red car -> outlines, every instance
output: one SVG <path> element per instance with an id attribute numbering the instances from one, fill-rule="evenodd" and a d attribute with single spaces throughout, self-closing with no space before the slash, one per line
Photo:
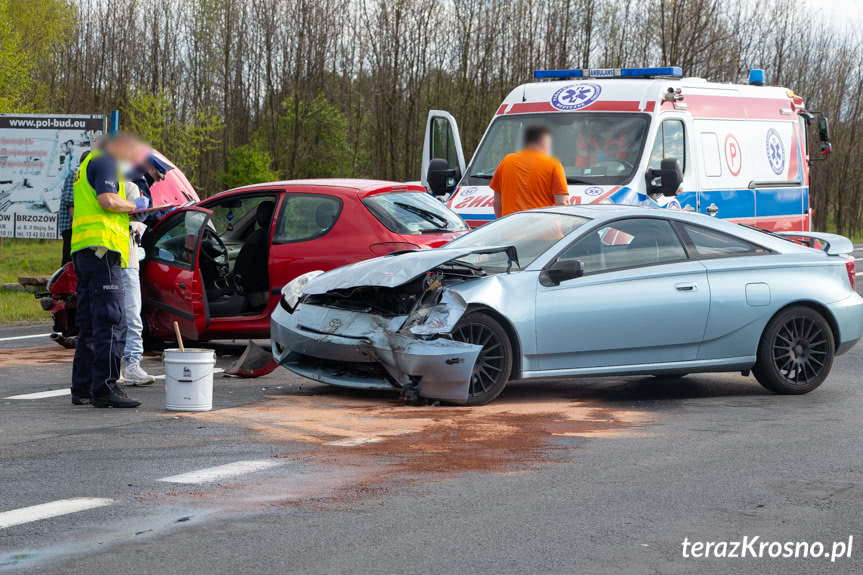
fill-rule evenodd
<path id="1" fill-rule="evenodd" d="M 270 314 L 279 301 L 281 288 L 297 276 L 313 270 L 327 270 L 400 250 L 439 247 L 468 230 L 462 219 L 419 186 L 391 182 L 350 179 L 325 179 L 277 182 L 233 189 L 166 215 L 142 239 L 147 258 L 141 262 L 141 279 L 146 337 L 152 341 L 173 340 L 173 322 L 178 321 L 183 337 L 195 341 L 242 338 L 269 338 Z M 43 306 L 54 302 L 55 329 L 66 338 L 76 333 L 70 298 L 75 293 L 71 264 L 52 281 L 50 298 L 43 298 Z"/>

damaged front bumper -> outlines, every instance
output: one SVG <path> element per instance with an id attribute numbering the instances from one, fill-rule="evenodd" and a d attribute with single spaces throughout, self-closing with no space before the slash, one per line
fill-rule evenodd
<path id="1" fill-rule="evenodd" d="M 450 332 L 467 307 L 460 297 L 448 294 L 446 300 L 417 314 L 387 317 L 370 313 L 300 303 L 292 313 L 279 305 L 271 316 L 271 338 L 273 355 L 278 363 L 297 374 L 319 382 L 345 387 L 374 390 L 400 390 L 409 395 L 461 404 L 467 403 L 472 370 L 483 347 L 440 337 Z"/>

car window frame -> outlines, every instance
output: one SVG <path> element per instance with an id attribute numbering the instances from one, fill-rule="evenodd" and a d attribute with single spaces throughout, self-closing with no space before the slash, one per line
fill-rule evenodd
<path id="1" fill-rule="evenodd" d="M 272 228 L 270 236 L 270 246 L 288 245 L 317 240 L 331 233 L 340 220 L 341 215 L 344 210 L 344 200 L 340 197 L 333 194 L 302 191 L 294 192 L 285 190 L 279 203 L 276 208 L 278 213 L 271 223 Z M 324 197 L 338 201 L 338 210 L 333 224 L 326 230 L 316 235 L 296 240 L 276 240 L 277 231 L 283 220 L 285 208 L 291 197 L 300 197 L 298 196 L 311 197 Z"/>
<path id="2" fill-rule="evenodd" d="M 687 162 L 688 154 L 687 146 L 689 137 L 686 123 L 683 117 L 671 116 L 672 117 L 661 118 L 656 132 L 656 137 L 651 148 L 651 152 L 648 156 L 648 168 L 651 169 L 651 162 L 653 150 L 656 146 L 657 141 L 662 141 L 662 157 L 660 160 L 669 158 L 665 154 L 665 133 L 664 128 L 666 123 L 671 122 L 679 122 L 682 128 L 683 138 L 682 147 L 684 156 L 681 162 L 681 174 L 685 175 L 687 170 L 688 160 Z M 680 161 L 680 158 L 674 158 Z M 660 168 L 658 166 L 652 169 Z"/>
<path id="3" fill-rule="evenodd" d="M 237 199 L 241 201 L 252 198 L 264 196 L 268 196 L 272 198 L 275 204 L 274 211 L 279 209 L 281 202 L 281 196 L 285 192 L 284 188 L 263 188 L 237 193 L 220 193 L 215 195 L 200 202 L 200 206 L 212 211 L 211 206 L 215 206 L 224 201 Z M 275 218 L 271 218 L 270 228 L 272 228 L 272 223 Z"/>
<path id="4" fill-rule="evenodd" d="M 679 221 L 672 221 L 672 225 L 683 239 L 685 247 L 693 259 L 700 260 L 708 260 L 771 255 L 778 252 L 762 245 L 707 226 L 678 220 Z M 697 228 L 716 234 L 729 237 L 758 249 L 764 250 L 763 252 L 751 251 L 752 252 L 729 254 L 701 254 L 686 230 L 686 226 Z"/>
<path id="5" fill-rule="evenodd" d="M 611 227 L 620 221 L 642 219 L 653 219 L 665 221 L 669 224 L 683 249 L 685 257 L 680 259 L 656 263 L 643 264 L 585 273 L 580 277 L 590 277 L 630 270 L 682 263 L 695 260 L 686 242 L 676 227 L 673 219 L 657 215 L 629 215 L 608 220 L 604 220 L 581 234 L 564 247 L 542 267 L 544 272 L 560 259 L 564 253 L 591 233 L 595 233 L 605 227 Z"/>
<path id="6" fill-rule="evenodd" d="M 145 247 L 145 252 L 149 252 L 146 259 L 153 262 L 185 270 L 194 271 L 198 268 L 198 261 L 200 249 L 203 237 L 203 233 L 198 233 L 196 244 L 194 249 L 195 257 L 194 263 L 190 264 L 181 259 L 176 259 L 169 261 L 162 258 L 158 257 L 157 243 L 165 234 L 169 230 L 175 227 L 172 222 L 181 218 L 185 219 L 186 215 L 191 212 L 195 212 L 204 214 L 205 218 L 202 225 L 205 228 L 209 223 L 212 216 L 212 212 L 203 206 L 198 205 L 183 209 L 169 215 L 153 229 L 153 234 L 148 241 L 149 251 Z"/>

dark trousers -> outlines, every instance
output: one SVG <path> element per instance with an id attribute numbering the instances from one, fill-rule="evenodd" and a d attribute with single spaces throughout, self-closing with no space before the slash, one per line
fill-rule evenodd
<path id="1" fill-rule="evenodd" d="M 124 288 L 120 256 L 114 252 L 109 252 L 99 259 L 93 250 L 85 249 L 74 252 L 73 259 L 77 280 L 77 318 L 78 334 L 73 364 L 72 393 L 76 395 L 99 397 L 107 394 L 120 375 L 120 364 L 125 346 L 126 330 L 124 311 Z"/>
<path id="2" fill-rule="evenodd" d="M 62 246 L 62 259 L 61 266 L 73 260 L 72 259 L 70 251 L 72 230 L 70 229 L 62 231 L 61 235 L 63 243 Z"/>

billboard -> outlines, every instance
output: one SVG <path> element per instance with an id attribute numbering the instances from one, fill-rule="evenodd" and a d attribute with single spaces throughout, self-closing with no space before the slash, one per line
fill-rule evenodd
<path id="1" fill-rule="evenodd" d="M 83 151 L 90 148 L 95 139 L 106 132 L 106 117 L 90 115 L 54 115 L 0 114 L 0 237 L 7 237 L 51 239 L 59 237 L 57 226 L 57 216 L 63 184 L 69 173 L 76 171 Z"/>

